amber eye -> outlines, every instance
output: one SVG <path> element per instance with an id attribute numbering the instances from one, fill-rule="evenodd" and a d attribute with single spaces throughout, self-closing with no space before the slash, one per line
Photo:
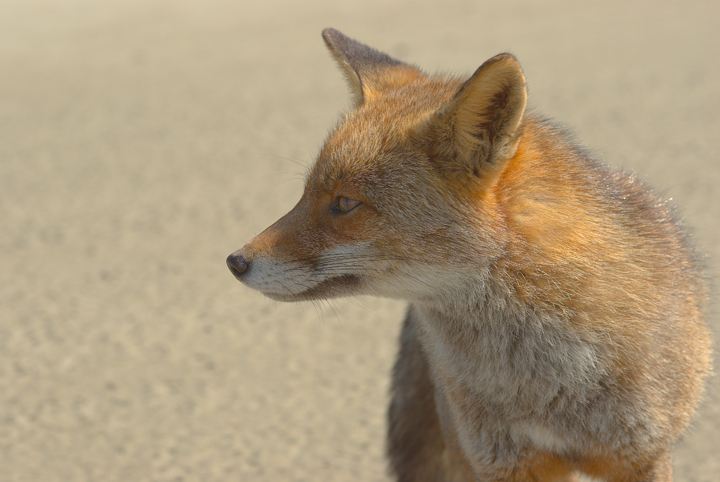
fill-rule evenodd
<path id="1" fill-rule="evenodd" d="M 335 203 L 331 208 L 331 212 L 335 214 L 343 214 L 348 212 L 352 210 L 362 203 L 356 200 L 351 199 L 344 197 L 338 197 Z"/>

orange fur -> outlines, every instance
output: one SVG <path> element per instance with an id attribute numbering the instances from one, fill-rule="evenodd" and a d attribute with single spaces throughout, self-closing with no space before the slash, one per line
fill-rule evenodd
<path id="1" fill-rule="evenodd" d="M 671 481 L 670 449 L 690 421 L 710 366 L 709 336 L 703 318 L 706 291 L 685 235 L 670 207 L 633 176 L 613 171 L 583 154 L 557 127 L 525 112 L 527 92 L 521 66 L 511 54 L 501 54 L 487 61 L 468 79 L 430 75 L 328 29 L 322 35 L 348 80 L 355 104 L 328 138 L 310 172 L 303 197 L 289 213 L 228 258 L 228 266 L 240 281 L 272 298 L 289 301 L 363 294 L 401 298 L 410 303 L 393 378 L 392 401 L 389 413 L 388 453 L 391 469 L 399 481 L 572 481 L 581 473 L 609 481 Z"/>

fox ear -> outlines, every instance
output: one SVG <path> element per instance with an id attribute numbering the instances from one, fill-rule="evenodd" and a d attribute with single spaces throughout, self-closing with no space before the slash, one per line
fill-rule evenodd
<path id="1" fill-rule="evenodd" d="M 372 48 L 347 37 L 337 30 L 331 28 L 327 28 L 322 31 L 322 36 L 328 48 L 342 69 L 351 89 L 355 107 L 363 104 L 372 93 L 381 89 L 392 81 L 392 76 L 387 76 L 387 71 L 394 68 L 418 70 L 406 64 Z"/>
<path id="2" fill-rule="evenodd" d="M 485 169 L 491 169 L 498 161 L 512 157 L 516 152 L 520 137 L 521 123 L 525 110 L 527 95 L 526 83 L 520 64 L 513 55 L 505 53 L 496 56 L 483 63 L 455 95 L 428 120 L 423 135 L 430 157 L 438 160 L 446 170 L 469 172 L 479 176 Z"/>

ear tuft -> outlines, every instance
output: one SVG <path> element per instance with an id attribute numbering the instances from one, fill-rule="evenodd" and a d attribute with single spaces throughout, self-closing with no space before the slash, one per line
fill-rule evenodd
<path id="1" fill-rule="evenodd" d="M 432 139 L 428 147 L 430 155 L 444 163 L 449 162 L 457 165 L 446 165 L 444 169 L 469 171 L 478 175 L 504 159 L 514 156 L 520 139 L 522 119 L 525 111 L 527 96 L 526 82 L 520 64 L 512 54 L 502 53 L 488 60 L 466 81 L 457 94 L 433 115 L 428 122 L 426 134 Z"/>

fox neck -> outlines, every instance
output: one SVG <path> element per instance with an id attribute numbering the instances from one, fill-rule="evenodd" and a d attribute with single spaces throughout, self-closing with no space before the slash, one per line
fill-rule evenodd
<path id="1" fill-rule="evenodd" d="M 558 393 L 584 397 L 589 387 L 595 386 L 601 370 L 598 354 L 592 346 L 568 329 L 570 321 L 560 313 L 552 313 L 527 304 L 516 298 L 512 286 L 500 281 L 487 268 L 461 292 L 411 304 L 411 311 L 418 325 L 422 345 L 436 378 L 446 391 L 465 393 L 477 402 L 513 408 L 515 417 L 519 418 L 557 402 Z"/>

